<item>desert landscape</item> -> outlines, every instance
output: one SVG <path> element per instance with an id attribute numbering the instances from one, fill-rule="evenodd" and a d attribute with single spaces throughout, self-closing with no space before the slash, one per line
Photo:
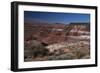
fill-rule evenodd
<path id="1" fill-rule="evenodd" d="M 24 22 L 24 60 L 25 62 L 34 61 L 43 61 L 52 60 L 50 61 L 55 60 L 64 60 L 81 59 L 89 59 L 90 57 L 90 23 L 80 22 L 72 22 L 68 24 L 60 23 L 53 23 L 41 22 L 37 22 L 33 21 L 35 22 Z"/>

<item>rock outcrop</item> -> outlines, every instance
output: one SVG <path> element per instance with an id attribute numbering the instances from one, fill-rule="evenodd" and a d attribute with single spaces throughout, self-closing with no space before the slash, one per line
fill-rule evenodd
<path id="1" fill-rule="evenodd" d="M 54 23 L 50 24 L 46 23 L 25 23 L 24 26 L 24 41 L 25 53 L 24 51 L 25 57 L 25 61 L 29 61 L 29 60 L 33 61 L 40 60 L 58 60 L 63 59 L 61 60 L 66 59 L 82 59 L 86 58 L 86 59 L 90 58 L 90 24 L 88 23 L 74 23 L 68 24 Z M 31 56 L 33 58 L 29 59 L 26 58 L 27 56 Z M 38 58 L 35 58 L 36 57 Z"/>

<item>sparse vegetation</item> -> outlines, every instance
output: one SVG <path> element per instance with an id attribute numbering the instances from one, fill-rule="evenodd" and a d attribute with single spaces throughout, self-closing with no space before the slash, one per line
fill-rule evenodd
<path id="1" fill-rule="evenodd" d="M 61 25 L 57 23 L 58 24 L 42 24 L 42 26 L 37 24 L 28 24 L 28 23 L 24 25 L 25 29 L 24 32 L 25 30 L 24 36 L 25 36 L 24 40 L 25 38 L 24 45 L 24 61 L 39 61 L 52 60 L 50 61 L 55 60 L 63 60 L 80 59 L 89 59 L 90 57 L 90 37 L 89 39 L 90 34 L 89 25 L 75 25 L 77 24 L 67 25 L 61 24 Z M 86 37 L 81 37 L 84 36 Z M 59 32 L 58 30 L 59 28 Z"/>

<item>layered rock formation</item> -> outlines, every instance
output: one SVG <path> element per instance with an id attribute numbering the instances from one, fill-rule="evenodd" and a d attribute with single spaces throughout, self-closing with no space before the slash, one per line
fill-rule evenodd
<path id="1" fill-rule="evenodd" d="M 30 44 L 27 43 L 34 41 L 35 39 L 35 41 L 39 41 L 37 45 L 38 46 L 42 47 L 41 46 L 41 44 L 42 46 L 43 44 L 42 49 L 43 47 L 47 49 L 49 51 L 45 51 L 49 53 L 47 55 L 46 53 L 46 58 L 44 60 L 47 60 L 52 59 L 50 60 L 54 59 L 50 56 L 57 55 L 57 54 L 59 55 L 54 57 L 58 57 L 57 59 L 62 59 L 60 58 L 59 57 L 59 56 L 65 54 L 64 57 L 66 54 L 67 52 L 68 54 L 68 50 L 70 54 L 71 52 L 72 57 L 75 57 L 72 59 L 82 58 L 80 57 L 76 57 L 77 55 L 72 53 L 72 50 L 74 49 L 75 50 L 76 50 L 75 52 L 83 54 L 81 51 L 82 50 L 85 50 L 83 51 L 87 52 L 81 57 L 84 58 L 84 56 L 88 55 L 89 57 L 89 52 L 90 46 L 89 41 L 90 43 L 90 24 L 88 23 L 74 23 L 68 24 L 54 23 L 50 24 L 52 23 L 25 23 L 24 26 L 24 43 L 29 46 Z M 70 50 L 71 46 L 68 47 L 68 45 L 72 44 L 74 44 L 72 45 L 73 47 L 74 48 L 72 49 L 71 49 Z M 29 50 L 28 46 L 27 49 L 25 46 L 26 50 Z M 31 59 L 34 60 L 39 60 L 37 59 Z M 81 43 L 82 43 L 84 44 L 78 45 Z M 82 49 L 80 50 L 79 50 L 77 49 Z M 65 43 L 66 45 L 64 45 Z M 60 49 L 59 47 L 60 45 Z M 25 52 L 24 54 L 26 54 Z M 65 59 L 67 59 L 66 57 Z M 70 57 L 69 59 L 71 59 Z M 44 59 L 40 59 L 42 60 Z M 85 42 L 85 45 L 84 43 Z M 36 43 L 35 44 L 36 46 Z M 34 44 L 33 45 L 34 47 Z M 57 45 L 59 46 L 56 46 Z M 62 54 L 61 53 L 62 51 Z"/>

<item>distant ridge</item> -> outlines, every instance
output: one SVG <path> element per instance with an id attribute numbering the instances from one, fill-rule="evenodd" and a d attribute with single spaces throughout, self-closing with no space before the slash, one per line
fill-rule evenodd
<path id="1" fill-rule="evenodd" d="M 67 25 L 63 23 L 57 23 L 59 22 L 54 23 L 45 21 L 39 20 L 35 19 L 37 20 L 33 19 L 35 20 L 31 19 L 25 19 L 24 22 L 26 24 L 31 24 L 35 25 L 33 24 L 42 25 Z"/>
<path id="2" fill-rule="evenodd" d="M 90 23 L 88 22 L 73 22 L 69 24 L 73 25 L 90 25 Z"/>
<path id="3" fill-rule="evenodd" d="M 90 22 L 77 22 L 65 23 L 67 24 L 63 23 L 55 22 L 56 23 L 45 21 L 37 19 L 24 19 L 24 23 L 27 24 L 34 24 L 43 25 L 41 24 L 48 25 L 90 25 Z"/>

